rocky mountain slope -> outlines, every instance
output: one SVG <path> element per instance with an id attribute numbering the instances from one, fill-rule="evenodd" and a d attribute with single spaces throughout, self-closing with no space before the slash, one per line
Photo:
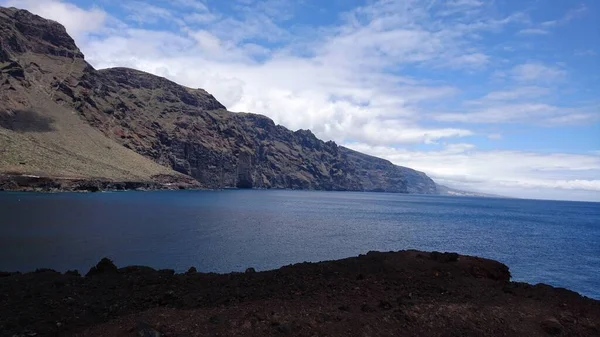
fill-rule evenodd
<path id="1" fill-rule="evenodd" d="M 86 189 L 91 188 L 90 181 L 104 186 L 109 182 L 193 182 L 190 178 L 154 162 L 108 138 L 99 130 L 89 125 L 69 104 L 65 104 L 58 92 L 65 81 L 72 81 L 79 74 L 84 73 L 89 66 L 62 26 L 57 23 L 34 16 L 28 12 L 1 8 L 0 13 L 0 189 L 17 189 L 21 187 L 38 187 L 42 189 L 68 189 L 80 185 L 84 181 L 88 182 Z"/>
<path id="2" fill-rule="evenodd" d="M 11 8 L 0 8 L 0 145 L 11 150 L 0 154 L 0 172 L 14 172 L 52 176 L 103 177 L 113 179 L 150 179 L 167 176 L 174 177 L 191 176 L 206 188 L 242 187 L 369 191 L 381 191 L 407 193 L 436 193 L 436 184 L 423 173 L 341 147 L 332 142 L 323 142 L 308 130 L 291 131 L 262 115 L 230 112 L 210 94 L 201 89 L 186 88 L 164 78 L 128 68 L 96 70 L 85 61 L 83 55 L 61 25 L 24 11 Z"/>

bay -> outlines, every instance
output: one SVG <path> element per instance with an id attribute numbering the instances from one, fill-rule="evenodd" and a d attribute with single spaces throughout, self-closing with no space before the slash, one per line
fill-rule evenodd
<path id="1" fill-rule="evenodd" d="M 174 191 L 43 194 L 0 192 L 0 271 L 29 271 L 44 267 L 62 271 L 77 269 L 84 273 L 102 257 L 110 257 L 118 266 L 145 265 L 157 268 L 172 268 L 181 273 L 193 265 L 201 272 L 221 272 L 242 271 L 249 267 L 265 270 L 299 262 L 328 260 L 354 256 L 373 250 L 385 251 L 409 249 L 449 251 L 495 259 L 509 265 L 513 280 L 531 283 L 545 283 L 570 289 L 600 300 L 600 204 L 579 202 L 366 193 L 265 190 L 227 190 L 223 191 Z"/>

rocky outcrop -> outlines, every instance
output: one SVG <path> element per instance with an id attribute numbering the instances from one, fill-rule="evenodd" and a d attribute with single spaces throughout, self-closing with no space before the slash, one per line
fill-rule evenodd
<path id="1" fill-rule="evenodd" d="M 210 94 L 203 90 L 184 87 L 166 79 L 136 70 L 124 68 L 96 70 L 85 62 L 82 54 L 61 25 L 21 10 L 0 8 L 0 28 L 2 32 L 1 69 L 0 85 L 5 89 L 0 96 L 0 107 L 12 114 L 17 110 L 32 110 L 31 93 L 36 90 L 36 97 L 77 112 L 80 117 L 113 141 L 179 173 L 193 177 L 205 188 L 241 187 L 398 192 L 403 193 L 436 193 L 436 185 L 425 174 L 341 147 L 334 143 L 321 141 L 309 130 L 291 131 L 262 115 L 230 112 Z"/>
<path id="2" fill-rule="evenodd" d="M 42 18 L 27 11 L 14 8 L 0 8 L 0 30 L 2 37 L 2 50 L 0 53 L 0 62 L 10 61 L 12 56 L 27 53 L 72 58 L 83 59 L 84 56 L 76 45 L 74 41 L 67 33 L 65 28 L 60 24 L 56 22 Z"/>
<path id="3" fill-rule="evenodd" d="M 367 155 L 344 147 L 340 147 L 340 151 L 347 157 L 349 161 L 354 163 L 359 170 L 358 174 L 361 179 L 361 184 L 366 191 L 411 193 L 422 194 L 436 194 L 437 190 L 436 183 L 424 173 L 408 168 L 395 165 L 388 161 L 383 159 Z"/>
<path id="4" fill-rule="evenodd" d="M 365 255 L 334 261 L 295 264 L 270 271 L 259 271 L 249 268 L 243 273 L 219 274 L 198 272 L 192 267 L 185 273 L 135 266 L 119 268 L 108 259 L 103 259 L 83 277 L 76 271 L 61 273 L 47 269 L 40 269 L 31 273 L 0 273 L 0 309 L 0 336 L 144 336 L 151 332 L 154 336 L 282 336 L 397 336 L 598 336 L 600 331 L 600 302 L 567 290 L 548 286 L 511 282 L 508 266 L 495 261 L 450 253 L 402 251 L 398 252 L 370 252 Z"/>

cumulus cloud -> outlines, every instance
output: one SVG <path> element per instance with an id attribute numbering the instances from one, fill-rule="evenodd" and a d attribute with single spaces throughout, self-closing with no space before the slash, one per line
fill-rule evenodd
<path id="1" fill-rule="evenodd" d="M 350 148 L 384 158 L 427 172 L 439 183 L 462 189 L 501 194 L 509 196 L 549 199 L 564 199 L 576 195 L 579 199 L 600 201 L 600 156 L 592 154 L 542 153 L 519 151 L 481 151 L 468 144 L 450 144 L 438 150 L 426 152 L 355 143 L 345 144 Z"/>
<path id="2" fill-rule="evenodd" d="M 447 85 L 432 85 L 426 82 L 387 72 L 385 68 L 396 63 L 415 63 L 439 61 L 454 67 L 479 66 L 487 61 L 487 56 L 481 53 L 462 54 L 458 46 L 462 38 L 448 29 L 443 31 L 408 27 L 417 21 L 407 13 L 413 8 L 405 8 L 381 20 L 389 5 L 381 4 L 359 8 L 348 14 L 345 24 L 330 31 L 319 40 L 301 45 L 310 56 L 298 55 L 292 46 L 286 45 L 280 48 L 268 49 L 254 43 L 244 43 L 249 37 L 261 39 L 268 35 L 270 41 L 286 35 L 269 20 L 249 19 L 245 21 L 229 18 L 209 29 L 195 30 L 188 27 L 178 33 L 150 31 L 129 28 L 109 37 L 84 41 L 83 49 L 91 63 L 98 67 L 125 65 L 160 74 L 190 86 L 206 88 L 232 110 L 263 113 L 291 129 L 310 128 L 323 138 L 341 141 L 348 139 L 381 143 L 404 144 L 436 141 L 443 138 L 461 137 L 473 134 L 470 130 L 445 127 L 425 127 L 415 123 L 419 102 L 455 94 L 457 89 Z M 164 18 L 163 12 L 152 9 L 151 13 L 158 13 Z M 423 8 L 417 7 L 422 15 L 426 15 Z M 265 62 L 256 62 L 262 57 L 266 58 Z"/>
<path id="3" fill-rule="evenodd" d="M 0 1 L 1 6 L 10 7 L 25 8 L 36 14 L 61 23 L 74 38 L 83 39 L 85 34 L 95 32 L 102 28 L 107 17 L 107 13 L 102 9 L 94 7 L 86 10 L 72 4 L 64 2 L 51 0 L 52 1 L 28 0 L 5 0 L 7 1 Z"/>

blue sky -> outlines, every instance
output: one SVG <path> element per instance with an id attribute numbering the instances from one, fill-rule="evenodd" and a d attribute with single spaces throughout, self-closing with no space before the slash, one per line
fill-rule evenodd
<path id="1" fill-rule="evenodd" d="M 129 66 L 167 77 L 186 86 L 206 88 L 232 111 L 247 111 L 264 114 L 290 129 L 310 128 L 320 138 L 388 159 L 397 164 L 422 170 L 439 182 L 452 187 L 519 197 L 600 201 L 600 1 L 435 0 L 335 0 L 331 1 L 253 0 L 89 1 L 79 0 L 0 0 L 2 4 L 24 8 L 64 24 L 94 67 Z"/>

